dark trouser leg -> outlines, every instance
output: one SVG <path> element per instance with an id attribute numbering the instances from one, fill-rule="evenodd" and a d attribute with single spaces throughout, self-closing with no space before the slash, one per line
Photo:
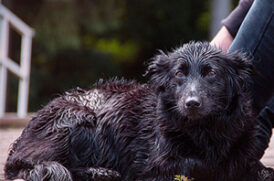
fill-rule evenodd
<path id="1" fill-rule="evenodd" d="M 258 157 L 261 158 L 265 150 L 268 146 L 274 124 L 274 98 L 273 94 L 274 90 L 274 0 L 256 0 L 253 4 L 241 26 L 229 50 L 230 52 L 238 50 L 242 50 L 251 54 L 254 58 L 254 64 L 259 73 L 260 74 L 253 77 L 254 83 L 252 87 L 251 87 L 255 110 L 257 114 L 258 112 L 257 122 L 259 126 L 259 134 Z"/>

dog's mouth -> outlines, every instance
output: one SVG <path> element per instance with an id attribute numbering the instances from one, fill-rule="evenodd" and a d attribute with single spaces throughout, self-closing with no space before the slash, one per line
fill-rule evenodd
<path id="1" fill-rule="evenodd" d="M 189 120 L 192 121 L 197 122 L 197 120 L 202 120 L 207 117 L 212 113 L 210 110 L 211 109 L 206 109 L 205 107 L 193 108 L 189 108 L 181 107 L 180 111 L 179 111 L 181 114 L 181 116 L 185 117 Z"/>
<path id="2" fill-rule="evenodd" d="M 190 120 L 195 120 L 203 117 L 203 114 L 201 109 L 191 108 L 188 109 L 182 106 L 178 106 L 179 115 L 180 113 L 181 115 L 181 116 L 189 119 Z"/>
<path id="3" fill-rule="evenodd" d="M 185 110 L 186 112 L 186 117 L 191 120 L 195 120 L 201 118 L 202 116 L 199 110 L 197 109 L 189 109 Z"/>

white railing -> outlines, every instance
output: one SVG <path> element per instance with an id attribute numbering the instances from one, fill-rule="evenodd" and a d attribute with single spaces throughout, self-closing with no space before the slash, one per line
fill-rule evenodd
<path id="1" fill-rule="evenodd" d="M 3 117 L 5 113 L 6 101 L 7 79 L 7 71 L 11 72 L 19 78 L 19 90 L 18 94 L 17 115 L 19 117 L 24 117 L 27 115 L 29 88 L 30 70 L 31 48 L 32 42 L 32 38 L 34 35 L 34 30 L 27 25 L 10 11 L 1 4 L 0 5 L 0 117 Z M 21 42 L 20 65 L 19 65 L 8 57 L 9 39 L 9 26 L 22 36 Z"/>

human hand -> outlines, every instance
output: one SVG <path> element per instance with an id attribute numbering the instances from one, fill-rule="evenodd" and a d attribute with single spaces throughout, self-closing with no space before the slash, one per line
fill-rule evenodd
<path id="1" fill-rule="evenodd" d="M 212 45 L 225 51 L 227 51 L 232 43 L 233 42 L 233 38 L 230 33 L 225 26 L 222 26 L 222 27 L 210 43 Z"/>

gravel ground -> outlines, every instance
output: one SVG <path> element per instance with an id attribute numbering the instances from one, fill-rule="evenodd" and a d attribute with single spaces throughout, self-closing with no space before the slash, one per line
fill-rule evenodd
<path id="1" fill-rule="evenodd" d="M 3 167 L 7 157 L 9 147 L 14 140 L 19 137 L 22 131 L 22 129 L 20 128 L 8 128 L 4 129 L 0 129 L 0 181 L 3 181 Z M 266 166 L 273 167 L 274 169 L 274 137 L 273 135 L 270 147 L 267 149 L 265 154 L 263 158 L 262 157 L 262 161 Z M 274 133 L 274 130 L 273 131 Z"/>

